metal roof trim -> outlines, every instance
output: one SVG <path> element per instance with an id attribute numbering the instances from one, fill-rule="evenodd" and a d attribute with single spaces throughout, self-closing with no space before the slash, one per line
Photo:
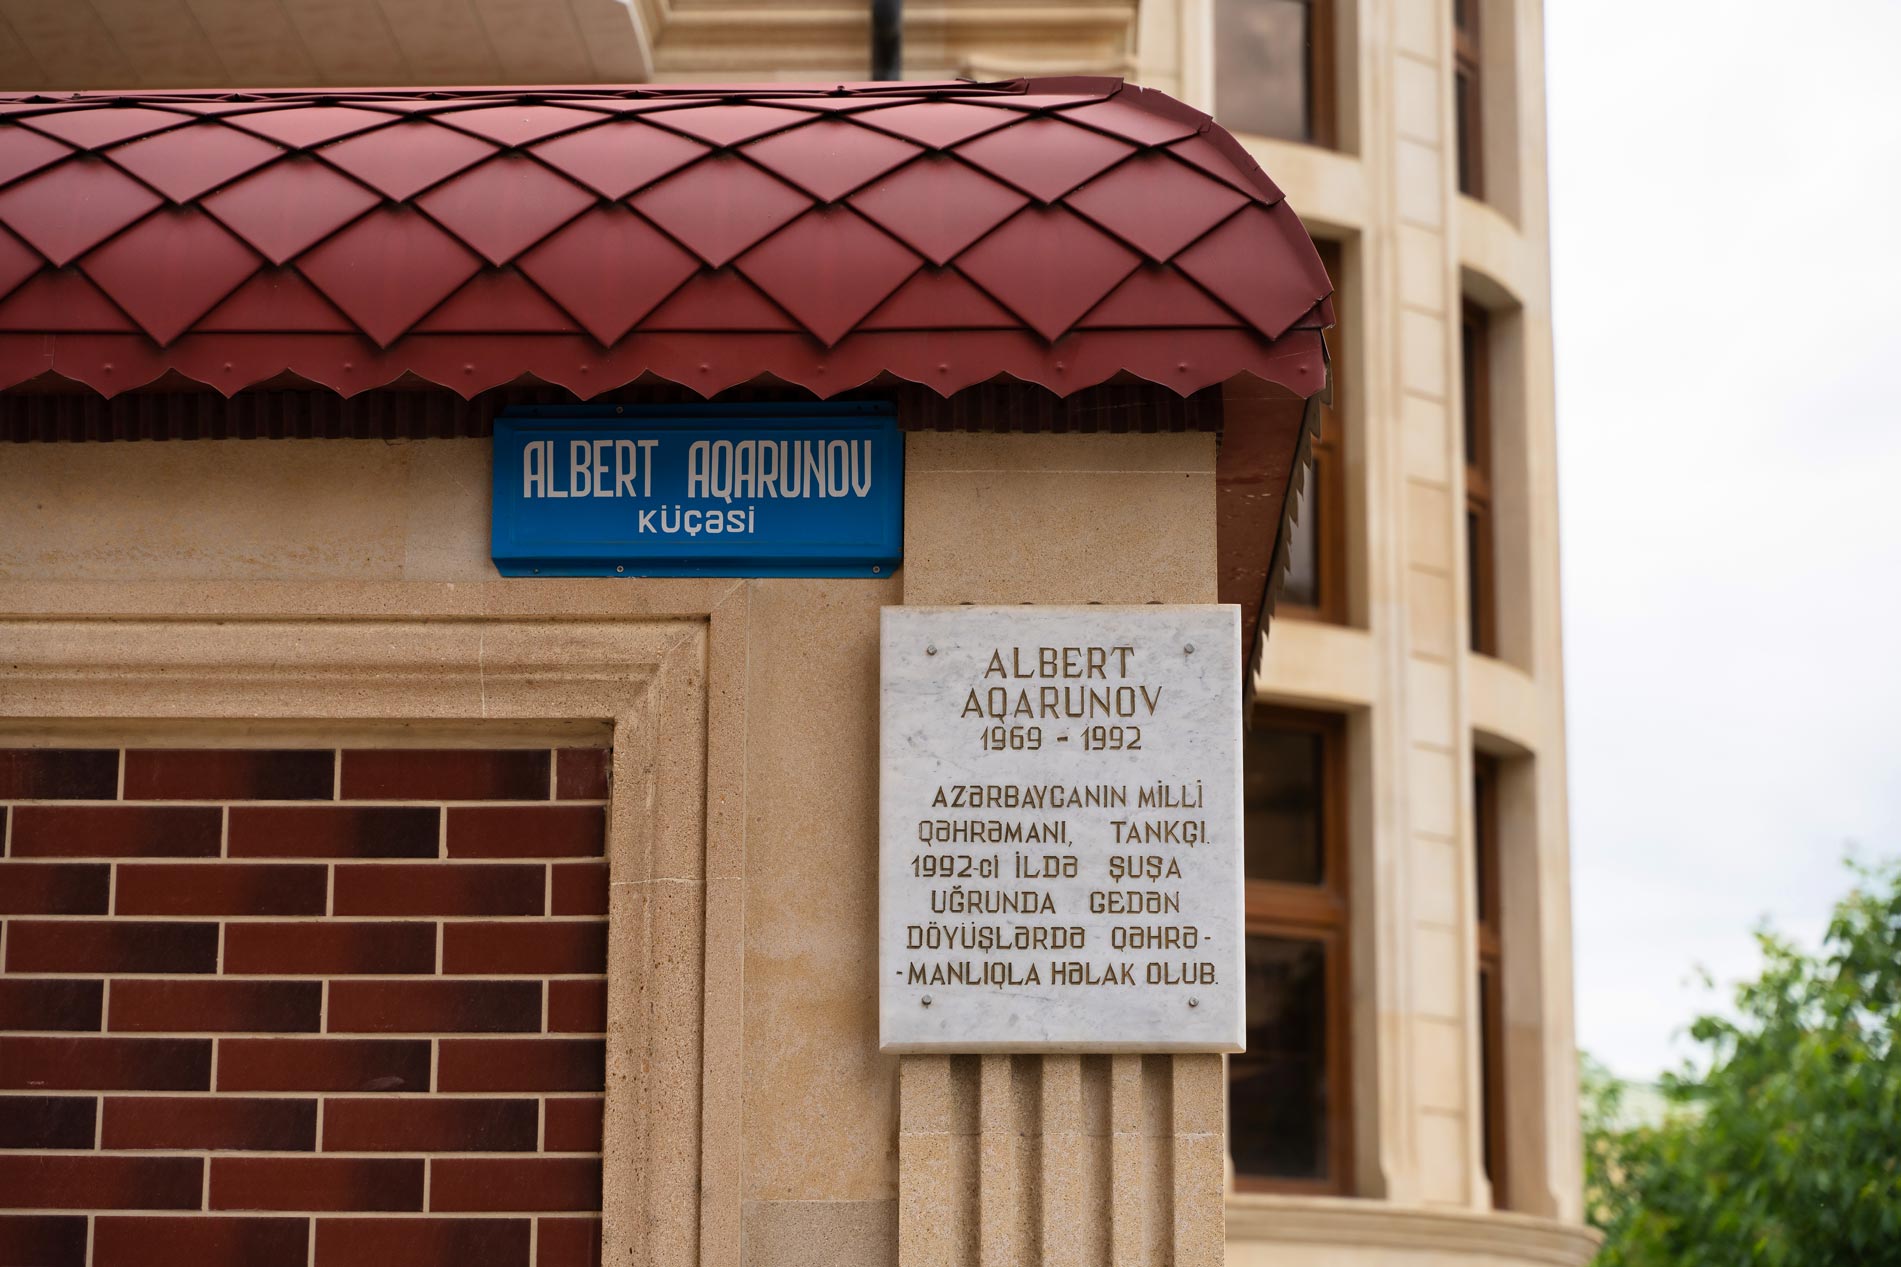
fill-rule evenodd
<path id="1" fill-rule="evenodd" d="M 888 374 L 947 396 L 972 384 L 1012 378 L 1067 394 L 1123 375 L 1186 394 L 1247 374 L 1311 396 L 1326 380 L 1319 328 L 1331 322 L 1330 287 L 1306 232 L 1247 152 L 1206 116 L 1163 95 L 1099 77 L 958 83 L 489 88 L 0 94 L 0 220 L 9 259 L 0 273 L 0 390 L 42 388 L 53 374 L 110 397 L 175 375 L 228 395 L 290 373 L 348 397 L 412 377 L 468 396 L 528 378 L 592 398 L 648 375 L 708 396 L 738 384 L 776 378 L 827 398 Z M 876 197 L 918 164 L 950 161 L 1027 195 L 1038 226 L 1007 214 L 968 242 L 941 228 L 932 199 Z M 602 208 L 684 249 L 704 238 L 690 268 L 644 279 L 648 253 L 624 250 L 596 282 L 570 266 L 552 282 L 542 262 L 599 238 Z M 395 196 L 358 176 L 411 161 L 432 134 L 411 119 L 449 127 L 468 110 L 487 154 Z M 1161 306 L 1227 324 L 1091 326 L 1087 316 L 1139 258 Z M 196 129 L 227 145 L 233 125 L 282 149 L 203 188 L 204 176 L 166 180 Z M 955 304 L 924 329 L 895 329 L 878 316 L 881 301 L 912 276 L 974 288 L 994 304 Z M 668 153 L 618 199 L 600 193 L 599 164 L 650 142 Z M 1200 206 L 1212 176 L 1246 203 L 1217 218 Z M 692 110 L 700 154 L 684 158 L 671 110 Z M 216 269 L 185 294 L 178 279 L 200 271 L 193 245 L 217 247 Z M 534 194 L 552 180 L 574 205 L 552 215 Z M 730 307 L 735 263 L 755 294 L 746 312 Z M 745 197 L 763 179 L 784 190 L 771 209 Z M 644 316 L 612 294 L 631 285 L 652 297 Z M 961 121 L 936 130 L 922 125 L 936 108 Z M 917 243 L 950 242 L 944 259 L 924 258 Z M 680 311 L 698 312 L 708 329 L 678 329 Z M 973 131 L 955 111 L 996 113 Z M 607 128 L 595 145 L 549 145 Z M 855 270 L 874 246 L 879 279 Z M 387 147 L 382 166 L 364 166 L 364 152 Z M 265 298 L 226 308 L 239 292 Z M 1115 198 L 1143 202 L 1117 215 Z M 84 225 L 68 217 L 84 197 Z"/>

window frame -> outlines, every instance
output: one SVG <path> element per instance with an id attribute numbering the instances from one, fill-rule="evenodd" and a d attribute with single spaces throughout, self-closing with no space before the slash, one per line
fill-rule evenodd
<path id="1" fill-rule="evenodd" d="M 1319 427 L 1310 451 L 1317 505 L 1306 512 L 1318 515 L 1312 526 L 1314 534 L 1316 603 L 1306 604 L 1283 596 L 1274 614 L 1332 624 L 1348 624 L 1350 617 L 1347 593 L 1346 466 L 1344 450 L 1345 404 L 1339 369 L 1348 354 L 1340 279 L 1343 272 L 1344 245 L 1334 239 L 1315 239 L 1315 245 L 1332 284 L 1336 323 L 1328 332 L 1330 398 L 1319 402 Z"/>
<path id="2" fill-rule="evenodd" d="M 1456 176 L 1459 193 L 1476 199 L 1484 198 L 1482 42 L 1479 11 L 1481 0 L 1456 0 L 1453 7 L 1454 99 L 1456 146 Z"/>
<path id="3" fill-rule="evenodd" d="M 1482 1168 L 1490 1184 L 1494 1209 L 1510 1209 L 1510 1158 L 1506 1087 L 1502 921 L 1502 847 L 1498 801 L 1501 762 L 1489 754 L 1473 753 L 1475 914 L 1482 1120 Z"/>
<path id="4" fill-rule="evenodd" d="M 1335 7 L 1338 0 L 1285 0 L 1305 8 L 1305 71 L 1304 94 L 1305 136 L 1284 137 L 1235 125 L 1239 133 L 1330 149 L 1337 148 L 1338 126 L 1337 21 Z M 1214 86 L 1215 108 L 1217 116 L 1225 114 L 1220 107 L 1220 87 L 1218 79 Z M 1218 40 L 1221 17 L 1218 4 L 1214 24 Z"/>
<path id="5" fill-rule="evenodd" d="M 1322 867 L 1323 884 L 1307 885 L 1261 880 L 1244 880 L 1244 934 L 1321 943 L 1326 963 L 1324 987 L 1327 1095 L 1325 1117 L 1327 1175 L 1307 1178 L 1251 1175 L 1235 1169 L 1234 1186 L 1238 1193 L 1351 1196 L 1353 1168 L 1352 1101 L 1350 1034 L 1351 981 L 1349 957 L 1349 913 L 1346 742 L 1345 718 L 1340 714 L 1264 706 L 1254 712 L 1253 726 L 1313 733 L 1320 738 Z"/>
<path id="6" fill-rule="evenodd" d="M 1493 425 L 1490 355 L 1492 335 L 1489 312 L 1468 298 L 1461 309 L 1462 438 L 1465 461 L 1465 508 L 1467 533 L 1468 649 L 1477 654 L 1495 657 L 1498 653 L 1495 547 L 1495 501 L 1492 483 Z"/>
<path id="7" fill-rule="evenodd" d="M 1338 147 L 1338 94 L 1336 58 L 1336 0 L 1306 0 L 1308 11 L 1307 107 L 1308 135 L 1304 143 L 1331 150 Z"/>

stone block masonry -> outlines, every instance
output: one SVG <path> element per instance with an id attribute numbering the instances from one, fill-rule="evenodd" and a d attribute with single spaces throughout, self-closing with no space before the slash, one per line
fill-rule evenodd
<path id="1" fill-rule="evenodd" d="M 0 749 L 0 1263 L 76 1267 L 398 1263 L 493 1267 L 582 1267 L 600 1263 L 607 883 L 604 851 L 609 753 L 599 748 L 18 749 Z"/>

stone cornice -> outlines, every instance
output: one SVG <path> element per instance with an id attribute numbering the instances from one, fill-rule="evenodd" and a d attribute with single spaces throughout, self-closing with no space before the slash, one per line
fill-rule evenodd
<path id="1" fill-rule="evenodd" d="M 906 62 L 915 77 L 920 68 L 932 71 L 1011 67 L 1033 68 L 1039 72 L 1127 74 L 1133 67 L 1136 6 L 1128 0 L 1084 0 L 1080 3 L 972 3 L 967 0 L 942 0 L 905 6 Z M 737 0 L 682 5 L 672 0 L 634 0 L 633 11 L 652 46 L 654 70 L 660 78 L 756 70 L 786 73 L 857 64 L 864 60 L 869 17 L 864 4 L 814 3 L 790 4 Z"/>
<path id="2" fill-rule="evenodd" d="M 1482 1254 L 1498 1260 L 1568 1267 L 1583 1267 L 1596 1252 L 1600 1236 L 1584 1226 L 1520 1214 L 1406 1207 L 1370 1200 L 1245 1194 L 1227 1198 L 1227 1234 L 1230 1242 L 1330 1245 L 1408 1249 L 1423 1253 Z"/>

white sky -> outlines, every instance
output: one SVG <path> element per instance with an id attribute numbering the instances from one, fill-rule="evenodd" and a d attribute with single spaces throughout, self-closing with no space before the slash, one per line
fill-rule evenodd
<path id="1" fill-rule="evenodd" d="M 1759 918 L 1813 942 L 1847 879 L 1838 861 L 1852 841 L 1864 857 L 1901 851 L 1901 226 L 1901 0 L 1547 0 L 1549 130 L 1579 1043 L 1625 1076 L 1650 1077 L 1692 1050 L 1680 1031 L 1713 997 L 1692 983 L 1698 964 L 1727 985 L 1759 962 L 1748 930 Z"/>

